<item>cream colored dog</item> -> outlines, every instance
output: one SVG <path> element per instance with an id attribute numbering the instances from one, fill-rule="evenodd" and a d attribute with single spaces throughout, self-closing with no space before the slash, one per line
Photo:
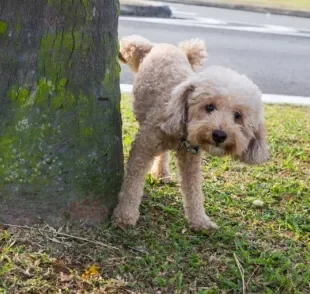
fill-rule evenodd
<path id="1" fill-rule="evenodd" d="M 140 125 L 139 131 L 133 143 L 128 161 L 124 180 L 119 197 L 119 202 L 113 213 L 113 222 L 120 226 L 135 225 L 139 217 L 139 207 L 143 193 L 145 176 L 153 164 L 151 172 L 154 177 L 165 180 L 169 179 L 169 150 L 175 150 L 181 178 L 181 188 L 184 201 L 185 214 L 192 229 L 197 230 L 217 228 L 216 224 L 206 215 L 203 203 L 204 198 L 201 188 L 201 151 L 205 151 L 214 156 L 232 155 L 247 163 L 260 163 L 267 160 L 268 154 L 263 123 L 263 111 L 261 93 L 256 85 L 246 77 L 228 69 L 212 66 L 197 74 L 196 69 L 203 65 L 206 54 L 204 43 L 199 40 L 193 40 L 181 43 L 178 47 L 167 44 L 154 44 L 139 36 L 132 36 L 121 39 L 119 59 L 128 65 L 135 74 L 135 80 L 133 92 L 134 98 L 133 106 L 136 118 Z"/>

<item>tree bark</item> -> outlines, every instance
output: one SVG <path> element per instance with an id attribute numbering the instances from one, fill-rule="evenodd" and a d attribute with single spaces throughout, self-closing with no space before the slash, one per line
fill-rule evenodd
<path id="1" fill-rule="evenodd" d="M 119 4 L 116 0 L 0 0 L 0 221 L 4 222 L 28 224 L 42 220 L 55 225 L 68 221 L 83 221 L 94 223 L 104 220 L 115 205 L 123 174 L 123 159 L 121 135 L 119 76 L 117 28 Z"/>

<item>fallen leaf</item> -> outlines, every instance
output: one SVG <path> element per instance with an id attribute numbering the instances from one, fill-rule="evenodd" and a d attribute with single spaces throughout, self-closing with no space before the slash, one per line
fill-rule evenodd
<path id="1" fill-rule="evenodd" d="M 58 273 L 70 274 L 70 270 L 62 260 L 55 260 L 52 265 L 55 272 Z"/>

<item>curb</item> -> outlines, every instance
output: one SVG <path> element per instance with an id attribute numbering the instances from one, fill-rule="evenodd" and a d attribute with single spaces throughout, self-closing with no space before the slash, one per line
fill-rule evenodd
<path id="1" fill-rule="evenodd" d="M 292 96 L 280 95 L 268 94 L 264 94 L 263 93 L 262 98 L 263 103 L 274 105 L 272 104 L 289 105 L 293 105 L 297 106 L 310 107 L 310 97 Z M 133 85 L 129 84 L 120 84 L 120 88 L 121 92 L 127 94 L 131 94 L 133 89 Z"/>
<path id="2" fill-rule="evenodd" d="M 127 16 L 151 17 L 164 18 L 171 18 L 172 14 L 172 12 L 168 5 L 160 5 L 156 6 L 152 5 L 145 5 L 125 4 L 121 4 L 120 9 L 120 15 Z"/>
<path id="3" fill-rule="evenodd" d="M 268 13 L 281 15 L 301 17 L 308 18 L 310 18 L 310 11 L 292 10 L 260 6 L 255 6 L 243 4 L 220 3 L 218 2 L 213 1 L 189 0 L 164 0 L 164 1 L 172 3 L 176 3 L 180 4 L 200 6 L 211 7 L 222 8 L 227 9 L 240 10 L 253 12 L 264 13 Z"/>

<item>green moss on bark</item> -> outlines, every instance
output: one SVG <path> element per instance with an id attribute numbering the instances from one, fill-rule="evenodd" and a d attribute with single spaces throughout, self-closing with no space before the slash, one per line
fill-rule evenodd
<path id="1" fill-rule="evenodd" d="M 118 48 L 116 31 L 117 21 L 114 2 L 106 1 L 96 3 L 86 0 L 79 1 L 49 0 L 47 6 L 38 1 L 43 17 L 33 21 L 30 9 L 23 14 L 19 10 L 15 14 L 21 16 L 20 23 L 8 24 L 14 31 L 7 45 L 14 46 L 19 45 L 0 54 L 0 65 L 5 63 L 3 58 L 10 61 L 6 67 L 11 72 L 5 86 L 10 85 L 2 98 L 5 106 L 4 118 L 0 118 L 1 127 L 0 132 L 0 215 L 8 212 L 22 216 L 29 212 L 32 218 L 36 215 L 53 219 L 79 215 L 77 207 L 86 208 L 85 201 L 99 201 L 97 207 L 101 207 L 103 214 L 115 204 L 123 173 L 122 156 L 119 81 L 119 65 L 117 61 Z M 23 4 L 23 11 L 28 9 L 27 4 Z M 28 17 L 25 22 L 24 15 Z"/>
<path id="2" fill-rule="evenodd" d="M 8 28 L 8 24 L 6 22 L 2 21 L 0 21 L 0 35 L 5 34 L 6 33 Z"/>

